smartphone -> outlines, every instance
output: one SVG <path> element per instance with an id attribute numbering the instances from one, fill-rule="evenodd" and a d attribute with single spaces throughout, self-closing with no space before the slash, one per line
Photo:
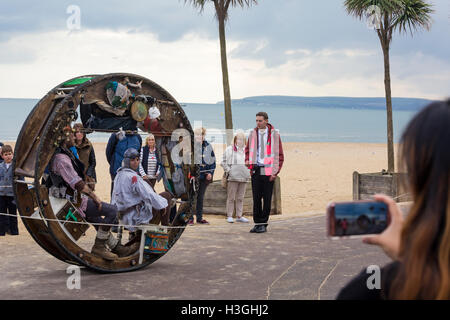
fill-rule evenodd
<path id="1" fill-rule="evenodd" d="M 353 238 L 373 234 L 378 234 L 384 231 L 390 223 L 390 217 L 387 206 L 384 202 L 360 200 L 362 201 L 344 202 L 333 202 L 328 205 L 327 210 L 327 235 L 331 238 L 337 238 L 348 237 Z"/>

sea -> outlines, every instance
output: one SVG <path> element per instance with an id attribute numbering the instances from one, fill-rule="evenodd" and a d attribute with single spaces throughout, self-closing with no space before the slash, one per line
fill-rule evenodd
<path id="1" fill-rule="evenodd" d="M 278 103 L 259 105 L 233 103 L 232 107 L 233 129 L 247 132 L 255 127 L 255 116 L 257 112 L 264 111 L 268 113 L 270 122 L 279 131 L 284 142 L 336 142 L 359 143 L 386 143 L 387 138 L 386 119 L 386 110 L 365 109 L 357 108 L 300 106 L 284 105 Z M 216 143 L 224 143 L 224 133 L 225 123 L 223 103 L 212 104 L 196 103 L 181 103 L 182 107 L 187 115 L 192 127 L 204 126 L 207 130 L 207 140 Z M 14 99 L 0 98 L 0 141 L 15 141 L 26 118 L 38 101 L 38 99 Z M 402 133 L 408 123 L 418 110 L 393 110 L 394 142 L 399 142 Z M 103 142 L 108 140 L 110 134 L 100 133 L 94 133 L 89 136 L 91 141 Z"/>

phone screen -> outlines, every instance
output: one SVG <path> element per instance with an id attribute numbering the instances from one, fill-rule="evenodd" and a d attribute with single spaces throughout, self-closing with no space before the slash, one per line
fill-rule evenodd
<path id="1" fill-rule="evenodd" d="M 353 202 L 339 202 L 330 204 L 327 211 L 328 217 L 328 236 L 333 237 L 340 237 L 373 234 L 378 234 L 385 230 L 389 223 L 388 209 L 386 204 L 382 202 L 370 201 L 357 201 Z"/>

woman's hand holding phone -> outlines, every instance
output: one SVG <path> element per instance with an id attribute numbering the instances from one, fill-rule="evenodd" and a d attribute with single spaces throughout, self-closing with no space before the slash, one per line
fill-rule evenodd
<path id="1" fill-rule="evenodd" d="M 402 213 L 400 209 L 396 203 L 392 198 L 385 195 L 378 194 L 374 196 L 374 200 L 384 202 L 388 207 L 388 211 L 390 215 L 390 223 L 386 229 L 380 234 L 368 237 L 363 238 L 363 242 L 367 244 L 376 245 L 380 246 L 384 250 L 386 254 L 394 260 L 398 259 L 400 247 L 401 233 L 403 226 L 404 221 Z"/>

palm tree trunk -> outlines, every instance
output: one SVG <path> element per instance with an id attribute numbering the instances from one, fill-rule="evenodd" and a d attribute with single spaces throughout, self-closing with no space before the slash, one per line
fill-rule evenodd
<path id="1" fill-rule="evenodd" d="M 227 145 L 231 144 L 233 137 L 232 129 L 233 129 L 232 117 L 231 102 L 231 98 L 229 82 L 228 74 L 227 57 L 226 47 L 225 28 L 225 20 L 223 16 L 218 16 L 219 24 L 220 49 L 221 53 L 221 62 L 223 81 L 224 101 L 225 123 Z"/>
<path id="2" fill-rule="evenodd" d="M 388 172 L 393 173 L 395 169 L 394 166 L 394 156 L 393 133 L 393 127 L 392 104 L 391 88 L 390 71 L 389 48 L 389 44 L 383 43 L 382 44 L 384 60 L 384 75 L 385 93 L 386 99 L 387 121 L 387 137 L 388 159 Z"/>

